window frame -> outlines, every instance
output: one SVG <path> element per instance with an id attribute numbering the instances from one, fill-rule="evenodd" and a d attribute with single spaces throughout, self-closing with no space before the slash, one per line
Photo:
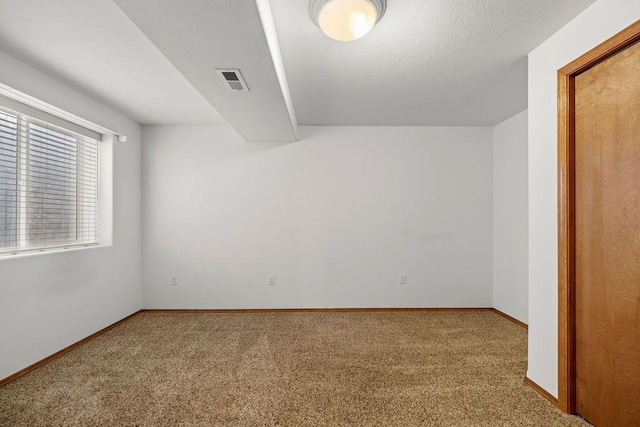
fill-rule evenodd
<path id="1" fill-rule="evenodd" d="M 104 143 L 108 144 L 113 139 L 105 138 L 101 133 L 99 140 L 92 137 L 95 132 L 90 130 L 81 133 L 73 130 L 81 127 L 72 123 L 64 127 L 65 119 L 53 117 L 57 120 L 46 120 L 48 113 L 43 111 L 39 118 L 13 107 L 20 102 L 16 101 L 14 103 L 0 102 L 0 112 L 17 117 L 16 144 L 16 207 L 17 211 L 16 220 L 16 245 L 10 250 L 0 246 L 0 259 L 12 259 L 18 257 L 39 254 L 78 250 L 111 245 L 110 237 L 111 227 L 109 222 L 108 227 L 109 236 L 105 237 L 101 231 L 103 219 L 103 209 L 112 207 L 110 203 L 106 204 L 102 196 L 102 191 L 104 175 L 102 171 L 103 161 L 101 153 Z M 95 144 L 96 154 L 95 174 L 90 178 L 96 179 L 95 198 L 95 204 L 96 214 L 92 217 L 93 227 L 91 241 L 84 241 L 76 244 L 71 240 L 57 244 L 48 245 L 44 242 L 38 246 L 26 247 L 28 241 L 29 225 L 27 204 L 29 179 L 33 179 L 27 171 L 28 153 L 31 149 L 31 129 L 33 125 L 50 129 L 54 132 L 76 139 L 78 153 L 82 150 L 82 145 L 88 140 Z M 78 205 L 79 182 L 87 176 L 79 171 L 87 167 L 82 165 L 81 157 L 76 157 L 75 188 L 76 212 L 75 240 L 79 240 L 79 217 L 83 216 L 82 208 Z M 32 111 L 30 106 L 23 110 Z M 110 211 L 106 217 L 111 218 Z"/>

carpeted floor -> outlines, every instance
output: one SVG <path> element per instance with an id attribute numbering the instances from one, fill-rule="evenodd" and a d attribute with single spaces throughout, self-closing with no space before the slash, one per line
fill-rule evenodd
<path id="1" fill-rule="evenodd" d="M 526 368 L 526 331 L 494 312 L 322 312 L 266 313 L 140 313 L 116 328 L 0 389 L 0 426 L 258 426 L 271 425 L 304 426 L 345 425 L 372 426 L 588 426 L 578 418 L 562 414 L 553 405 L 522 383 Z"/>

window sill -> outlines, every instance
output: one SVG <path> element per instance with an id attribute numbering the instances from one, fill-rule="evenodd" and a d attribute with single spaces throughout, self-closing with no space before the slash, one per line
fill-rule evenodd
<path id="1" fill-rule="evenodd" d="M 104 248 L 112 246 L 111 244 L 90 244 L 92 245 L 79 246 L 61 247 L 20 252 L 0 254 L 0 263 L 4 260 L 12 260 L 44 255 L 56 254 L 81 251 L 95 249 Z"/>

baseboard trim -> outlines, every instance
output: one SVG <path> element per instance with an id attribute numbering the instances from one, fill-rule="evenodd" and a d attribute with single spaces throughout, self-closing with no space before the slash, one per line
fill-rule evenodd
<path id="1" fill-rule="evenodd" d="M 547 391 L 532 380 L 526 376 L 525 375 L 524 382 L 525 384 L 529 386 L 538 393 L 542 396 L 548 400 L 557 407 L 558 406 L 558 402 L 557 398 L 556 398 Z"/>
<path id="2" fill-rule="evenodd" d="M 382 312 L 403 311 L 407 312 L 416 311 L 492 311 L 495 309 L 488 307 L 469 308 L 463 307 L 437 307 L 433 308 L 413 307 L 383 308 L 378 308 L 264 308 L 242 309 L 141 309 L 140 312 L 159 313 L 258 313 L 281 312 Z"/>
<path id="3" fill-rule="evenodd" d="M 495 308 L 491 309 L 496 313 L 505 318 L 523 327 L 528 330 L 528 325 L 525 323 L 501 311 Z"/>
<path id="4" fill-rule="evenodd" d="M 142 311 L 139 310 L 112 324 L 78 341 L 47 357 L 1 380 L 0 381 L 0 388 L 13 381 L 48 363 L 58 357 L 63 355 L 85 343 L 105 333 L 140 313 Z"/>

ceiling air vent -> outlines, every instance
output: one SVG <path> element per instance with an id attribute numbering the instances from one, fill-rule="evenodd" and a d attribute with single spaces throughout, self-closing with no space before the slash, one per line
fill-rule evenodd
<path id="1" fill-rule="evenodd" d="M 224 82 L 227 88 L 232 91 L 247 91 L 249 90 L 239 70 L 237 69 L 216 69 L 216 71 L 221 78 Z"/>

